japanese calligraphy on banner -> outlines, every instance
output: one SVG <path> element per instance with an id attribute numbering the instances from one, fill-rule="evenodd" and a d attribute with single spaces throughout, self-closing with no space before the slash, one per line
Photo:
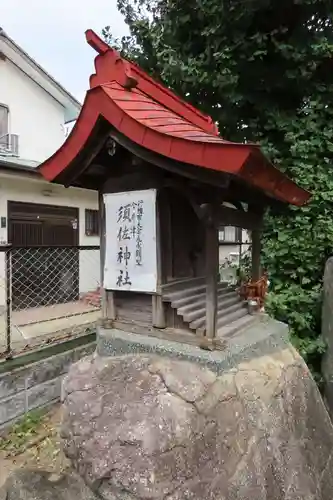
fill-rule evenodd
<path id="1" fill-rule="evenodd" d="M 109 194 L 104 195 L 106 223 L 106 239 L 104 281 L 104 288 L 112 290 L 130 290 L 140 292 L 156 292 L 157 280 L 156 217 L 156 189 Z"/>

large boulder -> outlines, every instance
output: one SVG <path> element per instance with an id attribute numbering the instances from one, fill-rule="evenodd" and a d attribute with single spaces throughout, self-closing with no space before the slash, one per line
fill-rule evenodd
<path id="1" fill-rule="evenodd" d="M 5 483 L 0 489 L 0 500 L 93 500 L 99 500 L 87 486 L 81 478 L 73 473 L 58 475 L 43 471 L 23 469 L 16 469 L 8 478 Z"/>
<path id="2" fill-rule="evenodd" d="M 331 500 L 333 496 L 333 428 L 317 388 L 305 364 L 291 346 L 286 345 L 282 350 L 250 359 L 222 373 L 215 373 L 197 364 L 149 355 L 130 355 L 106 358 L 86 358 L 72 367 L 64 385 L 64 418 L 62 429 L 65 451 L 76 470 L 99 496 L 106 500 L 134 500 L 138 499 L 185 500 Z"/>

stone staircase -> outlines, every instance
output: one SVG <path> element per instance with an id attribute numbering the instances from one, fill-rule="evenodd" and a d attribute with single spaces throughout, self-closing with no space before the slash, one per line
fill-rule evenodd
<path id="1" fill-rule="evenodd" d="M 177 314 L 182 317 L 183 321 L 188 324 L 189 328 L 199 335 L 204 335 L 206 326 L 206 286 L 204 278 L 192 278 L 185 280 L 179 281 L 165 285 L 162 289 L 162 293 L 163 301 L 170 303 L 171 307 L 177 310 Z M 247 302 L 240 298 L 235 288 L 221 281 L 218 285 L 218 295 L 217 300 L 218 304 L 217 315 L 217 333 L 219 337 L 224 337 L 232 335 L 241 329 L 253 322 L 254 317 L 248 313 Z"/>

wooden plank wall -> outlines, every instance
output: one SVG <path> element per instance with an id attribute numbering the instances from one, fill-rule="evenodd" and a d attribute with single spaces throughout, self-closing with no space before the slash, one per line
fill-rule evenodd
<path id="1" fill-rule="evenodd" d="M 170 189 L 168 192 L 168 198 L 170 206 L 171 230 L 171 235 L 167 236 L 171 239 L 172 245 L 172 279 L 202 276 L 205 270 L 205 262 L 204 258 L 205 244 L 204 228 L 190 204 L 188 200 L 180 193 Z"/>
<path id="2" fill-rule="evenodd" d="M 152 295 L 134 292 L 118 291 L 114 293 L 114 297 L 116 313 L 116 320 L 129 322 L 133 321 L 137 324 L 148 326 L 152 326 L 152 301 L 151 296 Z"/>
<path id="3" fill-rule="evenodd" d="M 173 308 L 172 308 L 170 303 L 165 303 L 166 319 L 167 327 L 170 328 L 178 330 L 182 330 L 189 333 L 195 334 L 195 331 L 194 331 L 190 329 L 188 324 L 184 322 L 183 318 L 177 314 L 177 310 Z"/>

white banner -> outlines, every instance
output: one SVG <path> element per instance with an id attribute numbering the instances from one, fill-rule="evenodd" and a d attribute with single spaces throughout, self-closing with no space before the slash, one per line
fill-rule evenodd
<path id="1" fill-rule="evenodd" d="M 156 189 L 148 189 L 150 190 L 134 191 L 104 195 L 106 223 L 106 249 L 104 275 L 104 288 L 111 290 L 128 290 L 140 292 L 156 292 L 157 282 L 156 216 Z"/>

